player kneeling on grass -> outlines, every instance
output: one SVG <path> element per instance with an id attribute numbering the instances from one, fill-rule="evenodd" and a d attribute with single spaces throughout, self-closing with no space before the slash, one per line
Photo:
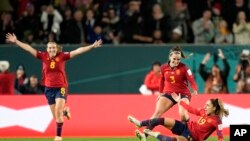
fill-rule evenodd
<path id="1" fill-rule="evenodd" d="M 149 125 L 153 126 L 162 125 L 171 130 L 174 134 L 178 135 L 180 136 L 174 137 L 166 136 L 162 135 L 158 132 L 154 132 L 148 129 L 144 129 L 144 133 L 154 137 L 161 141 L 201 141 L 205 140 L 216 130 L 217 130 L 218 141 L 223 141 L 222 126 L 222 117 L 224 116 L 228 116 L 229 114 L 228 110 L 224 108 L 222 101 L 219 99 L 211 99 L 207 101 L 203 109 L 196 109 L 191 107 L 181 100 L 180 95 L 173 93 L 172 95 L 173 99 L 177 102 L 183 107 L 190 113 L 194 114 L 201 117 L 196 121 L 190 121 L 186 123 L 176 120 L 169 118 L 158 118 L 141 121 L 140 121 L 135 118 L 131 116 L 128 116 L 128 120 L 133 123 L 139 128 L 145 126 L 149 126 Z M 138 130 L 136 130 L 136 136 L 142 141 L 146 141 L 146 137 L 144 137 L 145 135 Z"/>

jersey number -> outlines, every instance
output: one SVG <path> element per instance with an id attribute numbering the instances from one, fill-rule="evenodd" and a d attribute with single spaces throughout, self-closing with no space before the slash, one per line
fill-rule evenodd
<path id="1" fill-rule="evenodd" d="M 206 121 L 206 119 L 205 119 L 201 117 L 200 119 L 199 117 L 198 124 L 203 125 Z"/>
<path id="2" fill-rule="evenodd" d="M 50 64 L 50 68 L 53 69 L 55 68 L 55 64 L 56 64 L 53 60 Z"/>
<path id="3" fill-rule="evenodd" d="M 65 89 L 66 88 L 61 88 L 61 90 L 60 91 L 62 96 L 64 97 L 66 92 Z"/>
<path id="4" fill-rule="evenodd" d="M 176 81 L 175 82 L 175 77 L 174 76 L 170 76 L 170 83 L 175 83 Z"/>

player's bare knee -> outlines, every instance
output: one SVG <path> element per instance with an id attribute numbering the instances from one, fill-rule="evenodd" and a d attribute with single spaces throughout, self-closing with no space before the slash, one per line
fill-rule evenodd
<path id="1" fill-rule="evenodd" d="M 63 115 L 63 108 L 55 108 L 55 115 L 58 116 L 59 115 Z"/>

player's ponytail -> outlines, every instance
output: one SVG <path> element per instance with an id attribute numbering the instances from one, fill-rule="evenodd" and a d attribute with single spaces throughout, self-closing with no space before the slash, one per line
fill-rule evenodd
<path id="1" fill-rule="evenodd" d="M 229 113 L 228 109 L 226 109 L 224 108 L 224 104 L 223 103 L 220 99 L 216 98 L 217 99 L 211 99 L 211 102 L 215 108 L 215 115 L 217 115 L 221 117 L 225 116 L 226 118 L 229 114 Z"/>

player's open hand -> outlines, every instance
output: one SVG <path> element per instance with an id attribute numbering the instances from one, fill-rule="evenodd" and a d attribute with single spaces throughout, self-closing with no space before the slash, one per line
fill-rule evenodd
<path id="1" fill-rule="evenodd" d="M 14 34 L 8 33 L 6 35 L 6 41 L 10 43 L 15 43 L 17 40 L 17 38 L 15 34 L 13 33 Z"/>
<path id="2" fill-rule="evenodd" d="M 209 61 L 211 55 L 209 54 L 211 53 L 206 53 L 206 54 L 203 59 L 202 63 L 205 64 Z"/>
<path id="3" fill-rule="evenodd" d="M 171 95 L 174 100 L 178 103 L 181 99 L 181 95 L 180 94 L 172 93 Z"/>
<path id="4" fill-rule="evenodd" d="M 96 48 L 101 47 L 102 43 L 102 42 L 101 38 L 100 40 L 96 40 L 93 44 L 93 48 Z"/>
<path id="5" fill-rule="evenodd" d="M 218 56 L 222 59 L 226 58 L 225 57 L 221 49 L 218 49 Z"/>

